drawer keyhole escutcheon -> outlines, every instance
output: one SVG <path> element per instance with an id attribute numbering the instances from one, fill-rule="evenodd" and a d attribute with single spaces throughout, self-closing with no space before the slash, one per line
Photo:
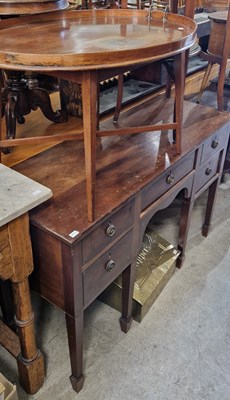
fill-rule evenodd
<path id="1" fill-rule="evenodd" d="M 175 178 L 174 177 L 172 174 L 169 174 L 166 179 L 166 183 L 168 184 L 172 184 L 173 183 Z"/>
<path id="2" fill-rule="evenodd" d="M 105 231 L 106 236 L 110 237 L 114 236 L 115 232 L 116 234 L 116 229 L 114 225 L 110 223 L 109 224 Z"/>
<path id="3" fill-rule="evenodd" d="M 105 265 L 106 272 L 107 271 L 111 271 L 115 266 L 115 260 L 114 262 L 111 258 L 111 260 L 107 261 Z"/>
<path id="4" fill-rule="evenodd" d="M 211 146 L 213 149 L 217 148 L 218 144 L 219 144 L 217 140 L 214 139 L 212 142 Z"/>
<path id="5" fill-rule="evenodd" d="M 211 168 L 207 168 L 205 171 L 206 176 L 207 175 L 210 175 L 212 171 L 212 169 Z"/>

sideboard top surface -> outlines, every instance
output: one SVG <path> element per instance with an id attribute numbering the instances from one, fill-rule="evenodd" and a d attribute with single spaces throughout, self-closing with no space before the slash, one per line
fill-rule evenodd
<path id="1" fill-rule="evenodd" d="M 87 221 L 84 157 L 84 148 L 82 140 L 61 143 L 15 166 L 14 169 L 39 182 L 51 188 L 54 197 L 44 204 L 31 212 L 31 220 L 32 224 L 71 244 L 93 225 L 130 199 L 166 170 L 171 168 L 177 161 L 184 157 L 221 128 L 226 126 L 226 132 L 229 132 L 230 118 L 228 113 L 221 113 L 212 108 L 191 103 L 185 101 L 184 109 L 183 147 L 180 155 L 176 154 L 175 146 L 168 138 L 167 132 L 155 132 L 143 133 L 121 137 L 103 138 L 98 143 L 96 164 L 97 168 L 96 191 L 96 217 L 93 223 Z M 137 119 L 139 112 L 148 114 L 148 107 L 152 107 L 151 100 L 145 104 L 124 112 L 119 119 L 119 124 L 128 123 L 132 120 L 134 114 Z M 162 99 L 156 105 L 159 109 L 159 121 L 167 117 L 162 111 Z M 108 120 L 101 124 L 101 129 L 106 129 L 112 122 Z M 75 239 L 68 235 L 74 231 L 80 232 Z"/>

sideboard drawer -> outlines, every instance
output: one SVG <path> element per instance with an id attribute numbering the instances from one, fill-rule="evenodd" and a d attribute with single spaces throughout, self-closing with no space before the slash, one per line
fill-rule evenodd
<path id="1" fill-rule="evenodd" d="M 205 163 L 198 169 L 196 174 L 194 188 L 195 186 L 195 193 L 196 193 L 207 183 L 216 175 L 217 171 L 219 157 L 219 153 L 218 153 L 208 161 Z"/>
<path id="2" fill-rule="evenodd" d="M 226 146 L 226 141 L 228 141 L 228 136 L 227 132 L 226 127 L 222 127 L 216 134 L 212 136 L 207 140 L 205 142 L 202 147 L 202 152 L 201 159 L 200 163 L 202 164 L 210 159 L 215 153 L 220 151 L 220 150 Z"/>
<path id="3" fill-rule="evenodd" d="M 120 236 L 124 231 L 132 226 L 134 217 L 134 203 L 135 202 L 131 201 L 108 218 L 97 227 L 87 236 L 83 239 L 82 246 L 82 251 L 83 265 L 90 261 L 94 257 L 108 245 Z"/>
<path id="4" fill-rule="evenodd" d="M 132 231 L 130 231 L 120 240 L 108 251 L 103 254 L 96 262 L 90 265 L 87 269 L 83 271 L 83 279 L 84 301 L 84 309 L 108 286 L 131 262 L 132 246 Z"/>
<path id="5" fill-rule="evenodd" d="M 194 166 L 195 152 L 191 152 L 184 158 L 177 163 L 172 166 L 172 168 L 168 168 L 165 172 L 161 177 L 150 184 L 143 190 L 142 199 L 142 204 L 141 209 L 143 210 L 146 208 L 159 197 L 163 194 L 169 190 L 184 177 L 193 170 Z"/>

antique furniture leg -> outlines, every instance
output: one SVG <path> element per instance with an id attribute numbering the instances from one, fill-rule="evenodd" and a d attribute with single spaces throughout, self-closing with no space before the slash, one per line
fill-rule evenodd
<path id="1" fill-rule="evenodd" d="M 218 109 L 219 111 L 223 111 L 223 100 L 224 86 L 227 63 L 229 53 L 230 37 L 230 5 L 229 8 L 229 12 L 228 21 L 226 27 L 227 31 L 225 39 L 226 44 L 224 46 L 222 61 L 220 65 L 217 90 L 217 103 Z"/>
<path id="2" fill-rule="evenodd" d="M 81 314 L 76 317 L 71 316 L 66 313 L 66 323 L 68 336 L 69 350 L 71 366 L 71 373 L 70 380 L 73 388 L 77 393 L 82 389 L 84 381 L 83 366 L 83 308 Z"/>
<path id="3" fill-rule="evenodd" d="M 0 69 L 0 83 L 1 91 L 4 86 L 4 81 L 3 70 Z"/>
<path id="4" fill-rule="evenodd" d="M 179 226 L 178 247 L 179 252 L 180 250 L 180 254 L 177 259 L 176 264 L 177 268 L 181 268 L 185 257 L 185 253 L 188 235 L 189 228 L 191 219 L 194 202 L 195 201 L 191 197 L 187 198 L 183 196 L 181 207 L 180 220 Z"/>
<path id="5" fill-rule="evenodd" d="M 122 105 L 123 92 L 124 74 L 119 74 L 118 77 L 118 91 L 117 98 L 114 115 L 113 120 L 115 124 L 118 120 Z"/>
<path id="6" fill-rule="evenodd" d="M 15 311 L 15 319 L 18 331 L 20 346 L 20 353 L 15 355 L 13 350 L 11 353 L 17 357 L 19 377 L 21 383 L 26 392 L 31 394 L 36 393 L 43 383 L 44 379 L 44 363 L 42 354 L 38 350 L 36 346 L 34 330 L 34 315 L 32 311 L 30 297 L 28 281 L 28 277 L 32 271 L 33 265 L 29 231 L 29 221 L 28 214 L 26 213 L 21 216 L 13 220 L 3 227 L 0 232 L 1 236 L 1 247 L 8 241 L 9 253 L 6 257 L 10 257 L 10 267 L 5 268 L 6 259 L 4 259 L 5 252 L 3 248 L 3 265 L 0 264 L 0 277 L 3 279 L 10 279 L 13 288 Z M 5 338 L 0 334 L 0 343 L 5 344 Z M 15 347 L 14 340 L 11 345 Z"/>
<path id="7" fill-rule="evenodd" d="M 39 107 L 46 118 L 53 122 L 65 122 L 67 119 L 67 114 L 65 111 L 59 110 L 55 112 L 52 109 L 51 102 L 48 93 L 43 89 L 35 87 L 29 87 L 37 80 L 30 78 L 29 84 L 26 82 L 24 73 L 20 71 L 7 71 L 7 82 L 2 94 L 2 117 L 5 116 L 6 124 L 6 139 L 14 139 L 16 134 L 16 122 L 22 124 L 25 122 L 24 115 L 30 114 L 31 110 L 35 110 Z"/>
<path id="8" fill-rule="evenodd" d="M 206 208 L 205 217 L 204 223 L 202 227 L 202 235 L 205 237 L 207 237 L 210 229 L 213 212 L 214 210 L 217 193 L 217 188 L 219 185 L 219 179 L 216 179 L 209 188 L 208 191 L 208 196 Z"/>
<path id="9" fill-rule="evenodd" d="M 227 65 L 227 61 L 229 57 L 230 31 L 230 5 L 228 5 L 227 18 L 225 20 L 221 13 L 214 13 L 214 16 L 210 14 L 211 24 L 211 31 L 208 46 L 207 52 L 201 52 L 201 58 L 209 62 L 205 73 L 197 99 L 197 103 L 199 103 L 201 99 L 204 90 L 207 85 L 208 80 L 213 64 L 218 63 L 220 67 L 219 66 L 219 71 L 217 87 L 217 107 L 219 111 L 223 111 L 223 98 L 224 84 Z"/>
<path id="10" fill-rule="evenodd" d="M 132 320 L 132 315 L 133 293 L 133 289 L 135 277 L 136 263 L 133 264 L 135 265 L 129 265 L 122 273 L 122 315 L 120 319 L 120 326 L 122 331 L 126 333 L 128 332 L 131 326 Z"/>
<path id="11" fill-rule="evenodd" d="M 21 282 L 15 282 L 11 285 L 13 286 L 14 300 L 16 308 L 15 318 L 21 347 L 21 353 L 18 355 L 17 360 L 20 382 L 27 393 L 36 393 L 38 389 L 42 386 L 44 379 L 45 372 L 44 371 L 44 363 L 43 356 L 37 348 L 35 339 L 34 324 L 34 315 L 31 304 L 30 297 L 28 278 L 24 278 Z"/>
<path id="12" fill-rule="evenodd" d="M 87 204 L 88 220 L 91 222 L 95 219 L 95 192 L 96 170 L 96 139 L 97 117 L 97 84 L 97 75 L 96 71 L 84 71 L 82 78 L 82 92 L 83 114 L 84 143 L 85 151 L 85 164 L 86 182 L 87 200 Z"/>
<path id="13" fill-rule="evenodd" d="M 211 70 L 214 63 L 213 62 L 209 62 L 203 78 L 201 86 L 197 99 L 197 103 L 199 104 L 203 93 L 207 85 L 209 76 L 210 76 Z"/>
<path id="14" fill-rule="evenodd" d="M 174 64 L 175 64 L 175 96 L 175 122 L 177 123 L 176 132 L 176 149 L 178 154 L 182 153 L 181 152 L 182 133 L 183 115 L 183 100 L 184 96 L 185 74 L 185 52 L 176 55 L 175 58 Z"/>
<path id="15" fill-rule="evenodd" d="M 19 376 L 20 382 L 27 393 L 32 394 L 36 393 L 43 383 L 44 379 L 44 364 L 43 357 L 36 346 L 34 327 L 34 314 L 32 310 L 29 289 L 28 277 L 33 270 L 33 261 L 29 227 L 29 220 L 28 211 L 51 197 L 52 193 L 49 189 L 1 164 L 0 163 L 1 185 L 0 230 L 0 279 L 11 281 L 13 293 L 16 325 L 18 334 L 15 333 L 6 325 L 0 320 L 0 342 L 17 360 Z M 8 299 L 4 299 L 3 303 Z"/>
<path id="16" fill-rule="evenodd" d="M 76 392 L 80 391 L 84 383 L 83 366 L 83 292 L 81 258 L 81 246 L 75 246 L 73 252 L 67 245 L 63 244 L 61 246 L 63 275 L 64 279 L 65 313 L 68 338 L 69 350 L 71 366 L 71 373 L 70 380 L 73 388 Z"/>

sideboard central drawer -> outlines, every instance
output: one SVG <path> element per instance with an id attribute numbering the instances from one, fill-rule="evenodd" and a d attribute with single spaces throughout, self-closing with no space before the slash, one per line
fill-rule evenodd
<path id="1" fill-rule="evenodd" d="M 84 309 L 122 272 L 131 262 L 132 256 L 132 229 L 108 251 L 103 254 L 99 259 L 88 267 L 83 273 Z"/>
<path id="2" fill-rule="evenodd" d="M 194 162 L 195 152 L 191 152 L 187 156 L 177 163 L 170 168 L 161 175 L 159 179 L 155 180 L 153 183 L 149 184 L 143 192 L 142 197 L 142 204 L 141 209 L 143 210 L 146 208 L 158 198 L 163 194 L 169 190 L 184 177 L 193 170 L 194 166 Z"/>
<path id="3" fill-rule="evenodd" d="M 90 261 L 94 257 L 108 245 L 114 241 L 117 238 L 127 229 L 133 224 L 134 212 L 134 203 L 135 202 L 131 201 L 108 218 L 97 227 L 83 240 L 82 245 L 82 251 L 83 265 Z"/>

